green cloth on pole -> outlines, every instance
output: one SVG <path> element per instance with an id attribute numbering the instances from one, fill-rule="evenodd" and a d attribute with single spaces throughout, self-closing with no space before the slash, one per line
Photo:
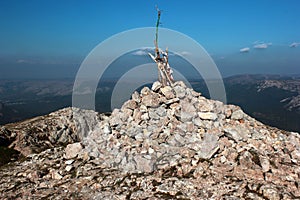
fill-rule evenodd
<path id="1" fill-rule="evenodd" d="M 158 47 L 158 28 L 160 23 L 160 19 L 161 11 L 158 9 L 157 8 L 158 13 L 158 17 L 156 25 L 156 37 L 155 42 L 156 40 L 156 44 Z"/>

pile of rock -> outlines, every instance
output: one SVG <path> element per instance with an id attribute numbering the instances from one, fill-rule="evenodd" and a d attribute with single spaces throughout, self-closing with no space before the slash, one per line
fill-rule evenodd
<path id="1" fill-rule="evenodd" d="M 48 115 L 36 117 L 31 119 L 16 123 L 8 124 L 0 128 L 0 146 L 8 146 L 8 147 L 18 151 L 25 156 L 34 153 L 38 153 L 46 149 L 55 147 L 56 146 L 64 146 L 68 144 L 76 142 L 81 141 L 84 136 L 84 133 L 88 133 L 101 119 L 101 115 L 93 111 L 85 110 L 81 110 L 77 108 L 67 108 L 51 113 Z"/>
<path id="2" fill-rule="evenodd" d="M 39 154 L 32 154 L 23 162 L 15 162 L 10 169 L 6 168 L 0 171 L 0 197 L 9 198 L 15 196 L 27 198 L 43 198 L 111 199 L 231 199 L 236 197 L 246 199 L 289 199 L 300 198 L 300 134 L 287 132 L 266 126 L 247 115 L 238 106 L 230 105 L 225 105 L 221 102 L 207 99 L 200 94 L 185 86 L 183 82 L 176 82 L 174 87 L 163 87 L 156 81 L 150 89 L 146 87 L 139 92 L 132 93 L 132 98 L 123 104 L 122 108 L 113 110 L 111 116 L 99 116 L 97 123 L 90 123 L 77 128 L 79 142 L 70 144 L 66 148 L 58 147 L 47 150 Z M 82 113 L 81 120 L 90 116 L 82 111 L 77 111 Z"/>

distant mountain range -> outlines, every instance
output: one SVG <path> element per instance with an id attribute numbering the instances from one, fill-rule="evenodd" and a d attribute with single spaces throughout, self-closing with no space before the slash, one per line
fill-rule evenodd
<path id="1" fill-rule="evenodd" d="M 126 102 L 109 114 L 101 114 L 94 111 L 75 108 L 64 108 L 46 115 L 15 123 L 0 126 L 0 199 L 140 199 L 300 199 L 299 175 L 300 159 L 300 134 L 268 126 L 247 115 L 239 106 L 222 104 L 222 102 L 206 98 L 180 81 L 175 82 L 173 87 L 165 86 L 156 81 L 149 87 L 144 87 L 138 92 L 133 92 Z M 274 100 L 262 102 L 266 108 L 276 102 L 277 95 Z M 267 88 L 258 93 L 258 98 Z M 241 86 L 253 88 L 249 84 Z"/>
<path id="2" fill-rule="evenodd" d="M 227 103 L 241 106 L 245 112 L 266 124 L 290 131 L 300 131 L 300 75 L 289 76 L 271 75 L 239 75 L 230 77 L 224 79 L 227 96 Z M 50 113 L 61 108 L 72 106 L 72 97 L 73 79 L 65 80 L 0 80 L 0 125 L 27 119 L 32 117 Z M 106 80 L 101 83 L 101 87 L 97 88 L 96 99 L 96 110 L 100 112 L 109 112 L 111 107 L 110 102 L 112 91 L 116 82 L 113 80 Z M 189 80 L 194 90 L 201 92 L 204 96 L 209 97 L 209 93 L 203 80 Z"/>
<path id="3" fill-rule="evenodd" d="M 230 77 L 224 80 L 226 88 L 228 103 L 236 104 L 242 107 L 247 113 L 266 124 L 287 130 L 294 130 L 299 131 L 300 129 L 300 76 L 289 76 L 267 75 L 243 75 L 239 76 Z"/>

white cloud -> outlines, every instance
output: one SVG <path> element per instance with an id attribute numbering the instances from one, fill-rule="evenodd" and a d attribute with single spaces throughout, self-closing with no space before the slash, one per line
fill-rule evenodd
<path id="1" fill-rule="evenodd" d="M 155 50 L 155 48 L 153 47 L 141 47 L 141 48 L 137 50 L 132 52 L 131 54 L 133 55 L 140 56 L 144 56 L 149 54 L 147 53 L 151 53 L 153 54 Z M 186 51 L 184 51 L 180 53 L 174 53 L 169 51 L 168 54 L 169 56 L 173 56 L 177 55 L 181 56 L 190 55 L 190 53 Z M 161 52 L 166 50 L 163 50 L 159 48 L 160 53 Z"/>
<path id="2" fill-rule="evenodd" d="M 241 53 L 246 53 L 250 51 L 250 48 L 249 47 L 246 47 L 241 49 L 240 50 Z"/>
<path id="3" fill-rule="evenodd" d="M 140 50 L 144 50 L 151 51 L 155 50 L 155 47 L 141 47 Z"/>
<path id="4" fill-rule="evenodd" d="M 299 42 L 293 42 L 293 43 L 289 45 L 289 47 L 294 48 L 299 46 L 300 44 Z"/>
<path id="5" fill-rule="evenodd" d="M 263 44 L 258 44 L 254 45 L 254 48 L 257 49 L 264 49 L 268 48 L 268 44 L 266 43 L 261 43 Z"/>
<path id="6" fill-rule="evenodd" d="M 153 53 L 155 49 L 154 47 L 142 47 L 136 50 L 131 53 L 133 55 L 140 56 L 144 56 L 149 54 L 147 53 Z"/>
<path id="7" fill-rule="evenodd" d="M 255 45 L 266 44 L 273 44 L 269 42 L 269 43 L 263 41 L 257 40 L 251 44 Z"/>
<path id="8" fill-rule="evenodd" d="M 20 59 L 16 61 L 16 63 L 21 64 L 34 64 L 35 62 L 31 60 L 21 59 Z"/>
<path id="9" fill-rule="evenodd" d="M 268 48 L 268 47 L 273 45 L 273 43 L 271 42 L 267 42 L 256 40 L 258 41 L 253 42 L 253 48 L 258 49 L 264 49 Z"/>
<path id="10" fill-rule="evenodd" d="M 185 51 L 181 51 L 183 52 L 176 52 L 175 54 L 171 53 L 170 56 L 176 55 L 184 57 L 184 56 L 191 55 L 191 52 Z"/>
<path id="11" fill-rule="evenodd" d="M 11 62 L 20 65 L 40 65 L 77 65 L 81 63 L 81 61 L 79 58 L 63 56 L 57 57 L 52 57 L 48 56 L 50 57 L 23 57 L 14 59 L 9 62 Z"/>
<path id="12" fill-rule="evenodd" d="M 191 53 L 187 51 L 183 51 L 180 53 L 182 56 L 191 55 Z"/>
<path id="13" fill-rule="evenodd" d="M 148 52 L 144 50 L 139 50 L 134 52 L 133 51 L 132 55 L 141 56 L 148 55 Z"/>
<path id="14" fill-rule="evenodd" d="M 138 49 L 131 53 L 133 55 L 140 56 L 144 56 L 149 54 L 147 53 L 154 53 L 155 49 L 154 47 L 142 47 Z M 162 50 L 160 49 L 159 49 L 160 51 Z"/>

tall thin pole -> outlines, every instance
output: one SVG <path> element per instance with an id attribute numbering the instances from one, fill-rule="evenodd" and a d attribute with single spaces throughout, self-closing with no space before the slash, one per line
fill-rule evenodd
<path id="1" fill-rule="evenodd" d="M 159 53 L 158 42 L 158 28 L 160 24 L 160 20 L 161 12 L 157 6 L 156 7 L 158 14 L 158 16 L 156 24 L 156 31 L 155 44 L 156 50 L 155 48 L 156 57 L 158 58 L 160 57 Z"/>

